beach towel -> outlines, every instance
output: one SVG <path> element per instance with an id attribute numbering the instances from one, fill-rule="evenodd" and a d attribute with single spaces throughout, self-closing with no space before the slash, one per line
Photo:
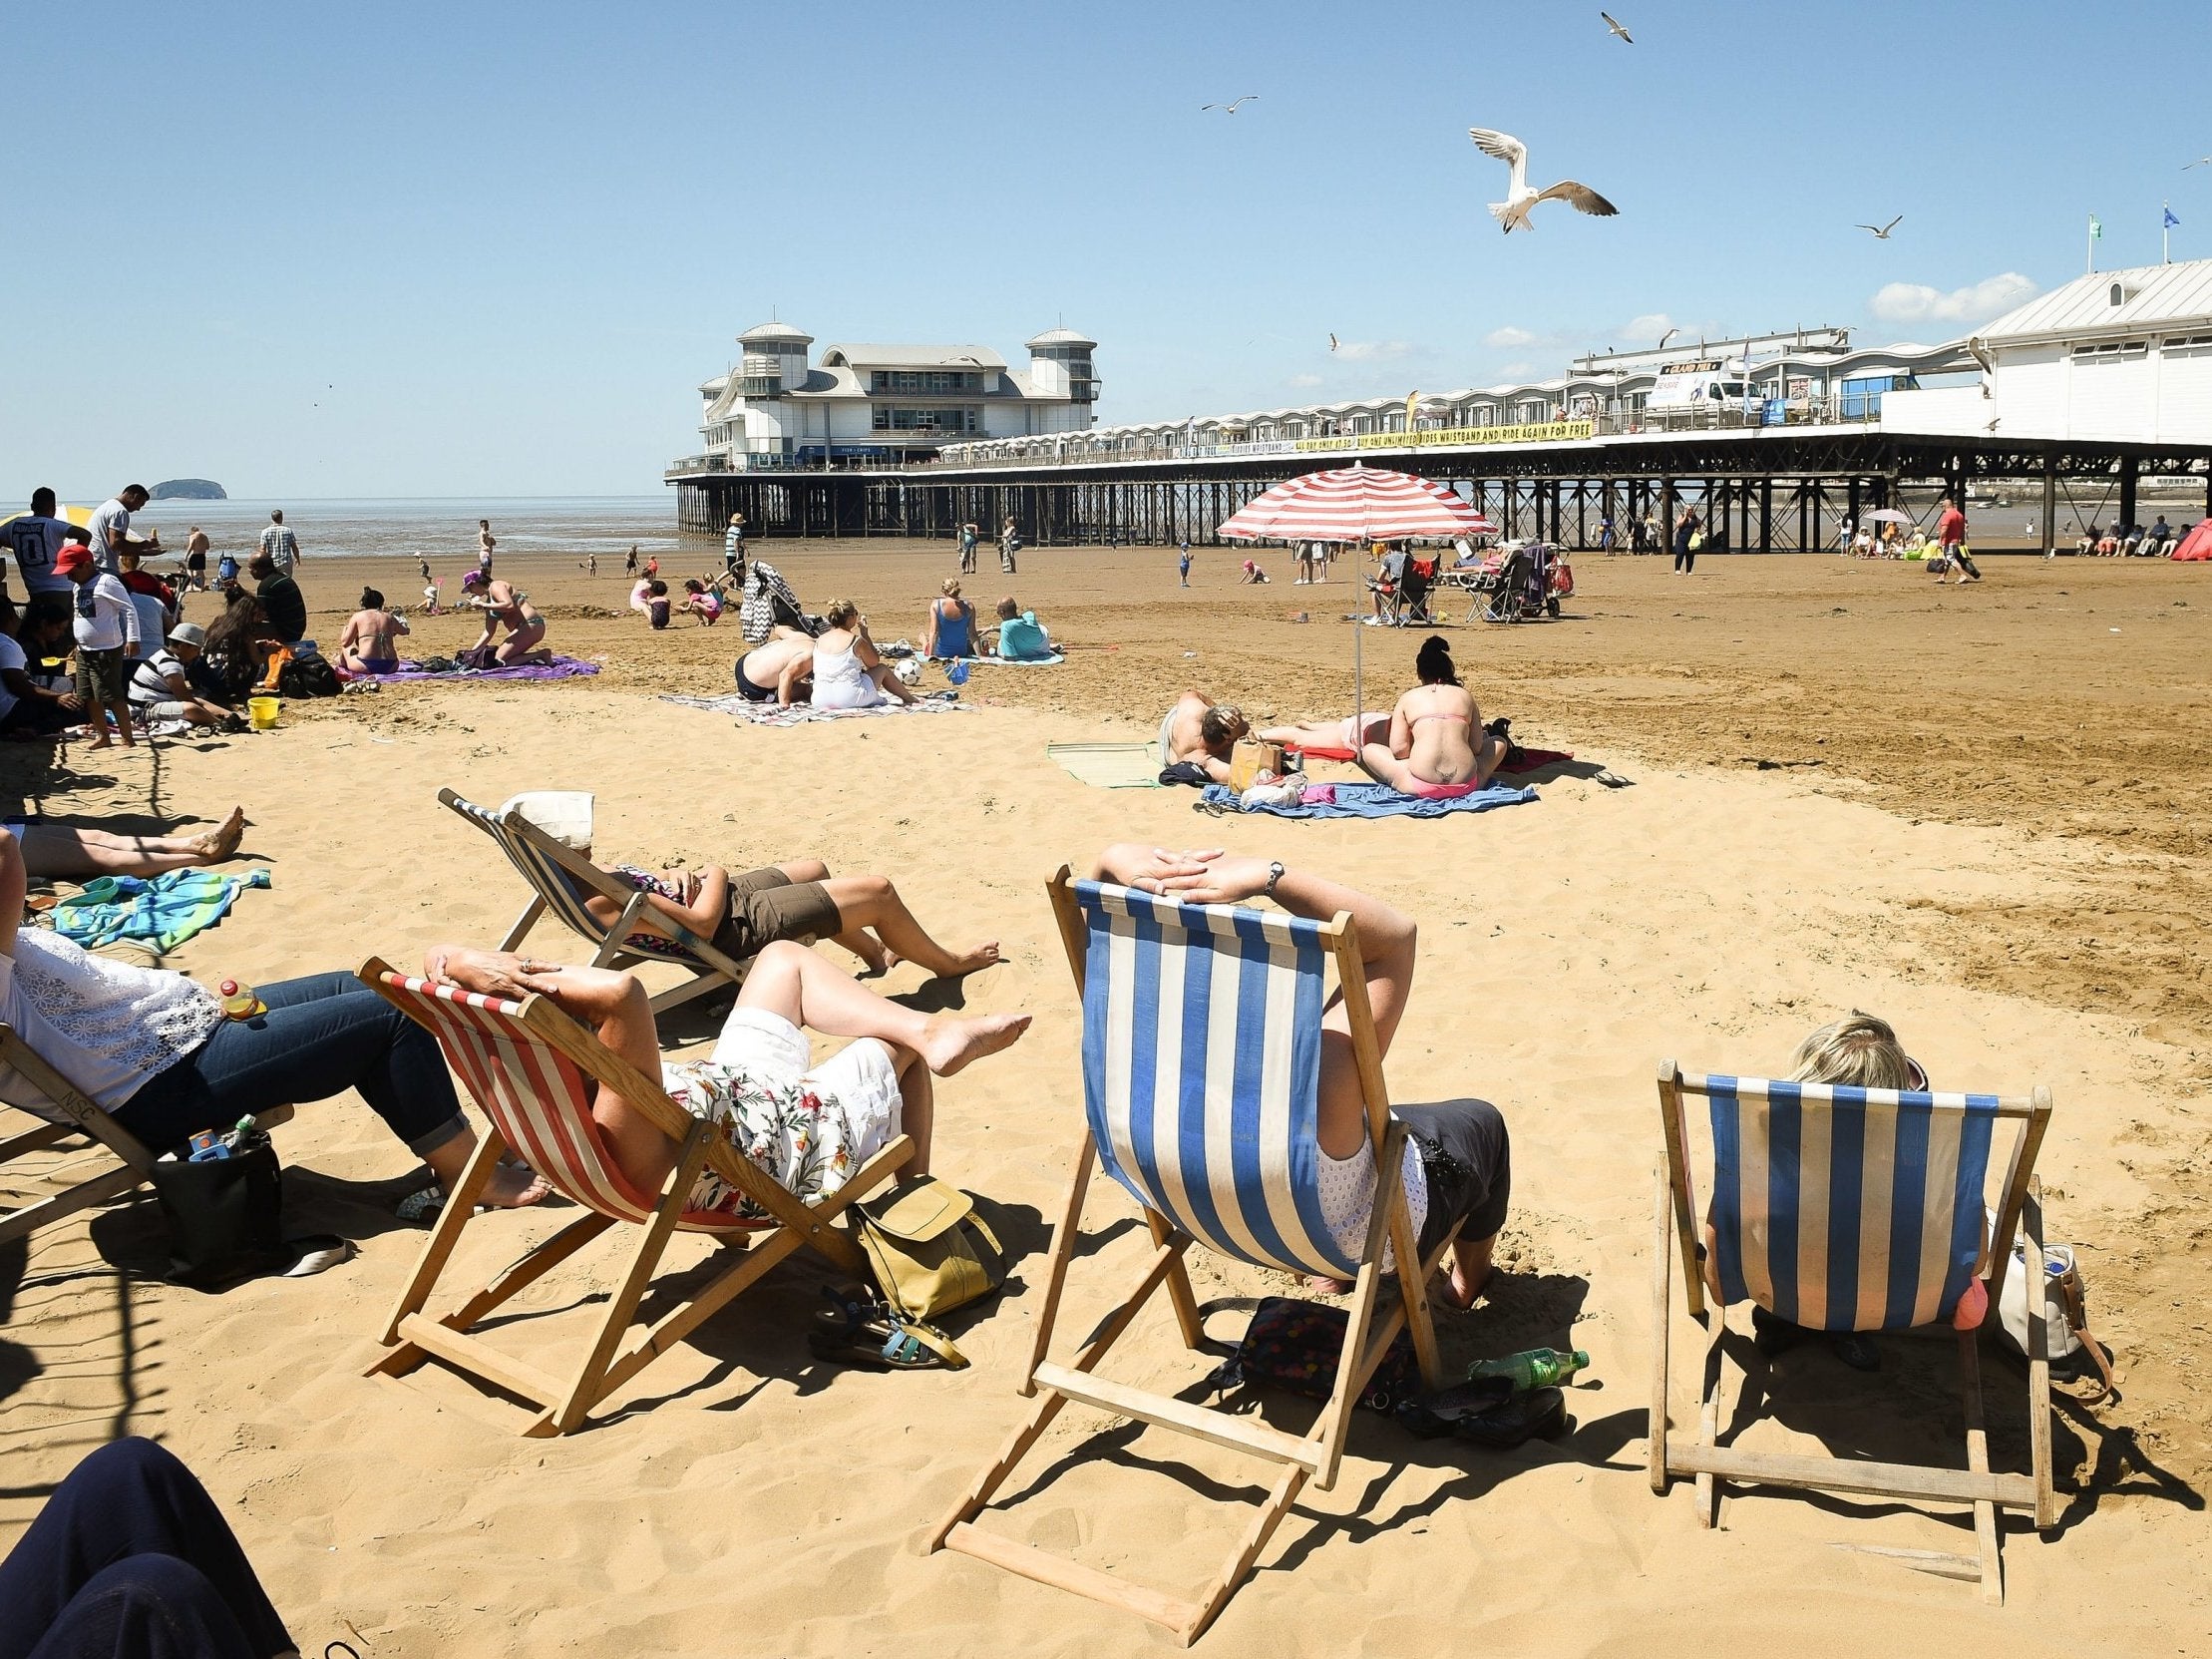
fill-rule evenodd
<path id="1" fill-rule="evenodd" d="M 349 677 L 389 683 L 406 683 L 439 680 L 553 680 L 598 674 L 598 665 L 572 657 L 556 656 L 546 664 L 520 664 L 481 669 L 457 668 L 433 672 L 427 670 L 418 662 L 403 660 L 394 672 L 382 674 L 357 674 Z"/>
<path id="2" fill-rule="evenodd" d="M 1146 742 L 1055 743 L 1046 745 L 1046 755 L 1082 783 L 1105 788 L 1160 788 L 1157 744 Z"/>
<path id="3" fill-rule="evenodd" d="M 778 704 L 753 702 L 734 692 L 727 696 L 708 698 L 665 693 L 659 700 L 735 717 L 739 722 L 775 728 L 826 720 L 883 715 L 960 711 L 966 706 L 950 699 L 950 693 L 933 694 L 911 706 L 892 702 L 869 707 L 826 709 L 803 703 L 781 708 Z"/>
<path id="4" fill-rule="evenodd" d="M 951 658 L 936 657 L 928 660 L 947 666 L 956 663 L 963 663 L 969 666 L 984 665 L 1022 666 L 1043 665 L 1056 665 L 1065 662 L 1064 654 L 1055 651 L 1046 655 L 1033 657 L 1007 658 L 992 654 Z"/>
<path id="5" fill-rule="evenodd" d="M 1528 772 L 1574 759 L 1573 751 L 1560 751 L 1545 749 L 1521 749 L 1511 754 L 1497 769 L 1500 774 Z M 1296 752 L 1310 759 L 1353 761 L 1356 757 L 1351 749 L 1335 746 L 1302 746 L 1291 743 L 1285 745 L 1287 752 Z"/>
<path id="6" fill-rule="evenodd" d="M 81 893 L 61 900 L 52 911 L 56 932 L 90 949 L 124 940 L 146 942 L 164 953 L 215 924 L 227 912 L 238 893 L 250 887 L 269 888 L 271 879 L 265 868 L 231 876 L 200 869 L 171 871 L 152 878 L 101 877 L 87 884 Z"/>
<path id="7" fill-rule="evenodd" d="M 1433 799 L 1405 794 L 1380 783 L 1339 783 L 1325 787 L 1332 791 L 1332 799 L 1308 798 L 1295 805 L 1246 805 L 1223 784 L 1209 784 L 1204 791 L 1199 805 L 1239 812 L 1261 811 L 1288 818 L 1377 818 L 1397 816 L 1432 818 L 1459 812 L 1481 812 L 1504 806 L 1534 802 L 1539 798 L 1534 788 L 1492 784 L 1474 793 L 1450 799 Z"/>

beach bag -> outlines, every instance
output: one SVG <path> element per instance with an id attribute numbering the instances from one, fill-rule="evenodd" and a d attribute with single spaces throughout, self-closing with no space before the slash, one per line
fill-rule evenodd
<path id="1" fill-rule="evenodd" d="M 1279 744 L 1248 738 L 1236 742 L 1232 751 L 1229 785 L 1232 792 L 1241 795 L 1259 781 L 1263 772 L 1281 776 L 1284 770 L 1284 748 Z"/>
<path id="2" fill-rule="evenodd" d="M 1269 1297 L 1259 1302 L 1245 1335 L 1203 1386 L 1217 1395 L 1242 1386 L 1272 1385 L 1310 1399 L 1327 1400 L 1333 1394 L 1348 1321 L 1346 1309 L 1294 1298 Z M 1369 1378 L 1356 1403 L 1364 1409 L 1386 1414 L 1419 1393 L 1419 1370 L 1408 1334 L 1401 1331 Z"/>
<path id="3" fill-rule="evenodd" d="M 2093 1369 L 2101 1381 L 2100 1397 L 2114 1393 L 2116 1384 L 2104 1349 L 2091 1334 L 2086 1323 L 2085 1290 L 2072 1246 L 2045 1243 L 2039 1290 L 2030 1291 L 2030 1281 L 2036 1278 L 2027 1264 L 2025 1238 L 2016 1244 L 1999 1300 L 2000 1329 L 2009 1345 L 2024 1357 L 2029 1355 L 2029 1296 L 2042 1295 L 2048 1357 L 2054 1375 L 2069 1379 L 2081 1377 Z"/>
<path id="4" fill-rule="evenodd" d="M 297 657 L 284 664 L 277 676 L 278 694 L 286 699 L 308 699 L 340 695 L 343 688 L 335 670 L 328 660 L 318 654 Z"/>
<path id="5" fill-rule="evenodd" d="M 153 1165 L 152 1184 L 168 1229 L 173 1281 L 201 1288 L 284 1267 L 291 1258 L 281 1230 L 281 1168 L 268 1135 L 257 1130 L 242 1137 L 230 1156 L 201 1162 L 169 1157 Z"/>
<path id="6" fill-rule="evenodd" d="M 970 1196 L 936 1177 L 924 1176 L 899 1184 L 881 1198 L 852 1205 L 859 1240 L 886 1303 L 906 1321 L 926 1321 L 991 1294 L 1003 1285 L 1007 1271 L 1007 1256 L 995 1235 L 977 1214 Z"/>

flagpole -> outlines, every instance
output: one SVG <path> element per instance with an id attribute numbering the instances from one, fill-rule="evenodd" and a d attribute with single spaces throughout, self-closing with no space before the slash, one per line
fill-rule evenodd
<path id="1" fill-rule="evenodd" d="M 2091 214 L 2085 240 L 2085 274 L 2094 274 L 2094 244 L 2096 232 L 2094 215 Z"/>
<path id="2" fill-rule="evenodd" d="M 2162 224 L 2161 231 L 2162 253 L 2162 264 L 2170 262 L 2170 230 L 2172 219 L 2170 211 L 2170 202 L 2163 202 L 2162 207 Z"/>

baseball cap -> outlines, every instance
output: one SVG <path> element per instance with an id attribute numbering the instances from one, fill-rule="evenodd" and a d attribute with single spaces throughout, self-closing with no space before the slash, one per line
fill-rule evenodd
<path id="1" fill-rule="evenodd" d="M 199 648 L 204 648 L 206 637 L 205 629 L 197 623 L 180 622 L 169 631 L 168 638 L 171 643 L 184 644 Z"/>
<path id="2" fill-rule="evenodd" d="M 69 543 L 64 545 L 55 557 L 53 568 L 56 573 L 66 578 L 81 570 L 94 569 L 95 562 L 89 548 L 81 543 Z"/>

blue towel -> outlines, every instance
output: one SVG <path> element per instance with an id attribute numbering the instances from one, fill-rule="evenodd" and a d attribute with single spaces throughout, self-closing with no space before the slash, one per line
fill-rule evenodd
<path id="1" fill-rule="evenodd" d="M 218 922 L 244 888 L 271 886 L 268 870 L 257 868 L 242 875 L 225 875 L 202 869 L 182 869 L 151 878 L 101 877 L 88 884 L 81 893 L 57 903 L 54 912 L 56 932 L 89 949 L 123 940 L 147 941 L 164 953 Z"/>
<path id="2" fill-rule="evenodd" d="M 1504 806 L 1534 802 L 1539 798 L 1535 789 L 1493 783 L 1473 793 L 1451 799 L 1432 799 L 1406 794 L 1379 783 L 1334 783 L 1334 803 L 1245 807 L 1235 793 L 1219 783 L 1206 786 L 1201 803 L 1293 818 L 1378 818 L 1396 816 L 1433 818 L 1456 812 L 1481 812 Z"/>

